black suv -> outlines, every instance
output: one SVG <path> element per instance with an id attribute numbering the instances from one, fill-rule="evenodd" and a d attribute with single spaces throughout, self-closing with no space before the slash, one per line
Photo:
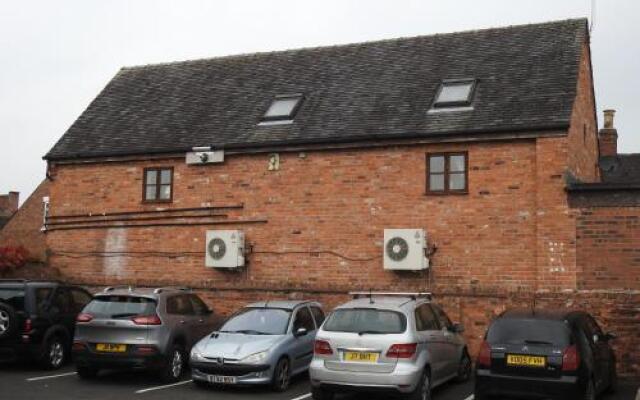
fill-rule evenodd
<path id="1" fill-rule="evenodd" d="M 607 389 L 614 389 L 617 381 L 615 356 L 609 342 L 616 336 L 602 331 L 593 317 L 586 312 L 557 310 L 553 311 L 528 309 L 507 311 L 492 322 L 487 332 L 479 353 L 476 366 L 475 399 L 482 400 L 494 395 L 565 399 L 579 399 L 592 400 Z"/>
<path id="2" fill-rule="evenodd" d="M 0 361 L 13 361 L 27 357 L 37 361 L 44 367 L 50 369 L 59 368 L 68 357 L 73 337 L 76 316 L 92 298 L 91 294 L 82 288 L 52 281 L 7 280 L 0 281 Z"/>

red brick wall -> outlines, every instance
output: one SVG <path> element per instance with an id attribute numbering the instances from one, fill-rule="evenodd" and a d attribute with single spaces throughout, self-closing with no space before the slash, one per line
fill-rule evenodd
<path id="1" fill-rule="evenodd" d="M 0 217 L 9 217 L 13 215 L 17 211 L 19 204 L 19 193 L 15 192 L 11 192 L 5 195 L 0 195 Z"/>
<path id="2" fill-rule="evenodd" d="M 578 264 L 580 269 L 579 280 L 579 287 L 587 289 L 606 289 L 611 288 L 640 290 L 640 207 L 600 207 L 581 209 L 577 219 L 577 234 Z"/>

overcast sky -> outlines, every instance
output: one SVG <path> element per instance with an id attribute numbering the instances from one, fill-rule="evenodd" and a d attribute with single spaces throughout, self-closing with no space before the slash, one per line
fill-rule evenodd
<path id="1" fill-rule="evenodd" d="M 52 146 L 122 66 L 191 59 L 233 54 L 355 42 L 590 16 L 591 0 L 548 0 L 526 1 L 500 0 L 395 0 L 391 1 L 363 0 L 268 1 L 176 0 L 67 0 L 20 1 L 0 0 L 0 193 L 19 190 L 23 201 L 44 177 L 45 165 L 41 158 Z M 636 0 L 597 0 L 592 45 L 592 51 L 599 118 L 602 109 L 611 107 L 618 110 L 616 122 L 620 137 L 619 148 L 621 152 L 640 152 L 640 23 L 640 2 Z"/>

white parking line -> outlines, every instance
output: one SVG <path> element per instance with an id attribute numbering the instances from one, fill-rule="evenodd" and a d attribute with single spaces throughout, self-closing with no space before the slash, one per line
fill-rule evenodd
<path id="1" fill-rule="evenodd" d="M 463 400 L 473 400 L 474 398 L 474 394 L 472 394 L 465 399 Z"/>
<path id="2" fill-rule="evenodd" d="M 61 377 L 69 376 L 78 374 L 76 373 L 78 372 L 68 372 L 70 373 L 65 373 L 61 374 L 44 376 L 28 378 L 27 377 L 26 381 L 36 381 L 50 379 Z"/>
<path id="3" fill-rule="evenodd" d="M 302 395 L 301 396 L 291 399 L 292 400 L 301 400 L 306 399 L 310 397 L 311 397 L 311 393 L 306 393 L 308 394 Z"/>
<path id="4" fill-rule="evenodd" d="M 140 394 L 152 391 L 159 390 L 160 390 L 173 387 L 186 384 L 192 382 L 192 380 L 186 380 L 184 381 L 178 382 L 176 383 L 159 386 L 142 389 L 135 392 L 136 394 Z"/>

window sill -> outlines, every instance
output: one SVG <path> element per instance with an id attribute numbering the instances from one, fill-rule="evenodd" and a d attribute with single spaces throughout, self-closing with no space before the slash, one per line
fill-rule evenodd
<path id="1" fill-rule="evenodd" d="M 452 191 L 444 192 L 446 191 L 440 192 L 435 192 L 427 191 L 429 192 L 425 192 L 425 196 L 438 196 L 457 195 L 468 195 L 470 191 Z"/>

